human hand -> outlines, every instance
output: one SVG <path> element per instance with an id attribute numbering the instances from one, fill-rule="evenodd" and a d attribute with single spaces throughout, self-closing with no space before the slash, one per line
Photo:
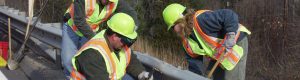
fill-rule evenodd
<path id="1" fill-rule="evenodd" d="M 236 36 L 234 32 L 230 32 L 226 34 L 226 36 L 225 41 L 223 45 L 226 49 L 227 50 L 233 49 L 231 48 L 236 44 L 235 39 Z"/>

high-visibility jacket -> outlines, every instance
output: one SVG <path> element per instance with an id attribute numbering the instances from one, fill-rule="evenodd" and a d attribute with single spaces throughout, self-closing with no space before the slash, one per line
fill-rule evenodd
<path id="1" fill-rule="evenodd" d="M 85 79 L 84 75 L 80 74 L 81 73 L 77 71 L 76 62 L 75 64 L 76 58 L 76 57 L 80 55 L 84 51 L 88 49 L 94 49 L 98 51 L 105 61 L 105 63 L 109 77 L 112 80 L 120 80 L 125 75 L 126 71 L 126 67 L 129 65 L 131 56 L 131 49 L 127 47 L 123 48 L 118 54 L 115 53 L 110 51 L 109 47 L 106 41 L 105 40 L 104 36 L 105 30 L 103 30 L 81 47 L 81 48 L 76 55 L 72 58 L 73 70 L 71 73 L 71 75 L 72 79 L 79 80 Z M 117 54 L 119 57 L 120 58 L 117 58 Z M 87 54 L 89 53 L 85 53 L 83 54 Z M 100 73 L 99 75 L 101 75 Z"/>
<path id="2" fill-rule="evenodd" d="M 100 8 L 98 3 L 96 1 L 98 0 L 85 0 L 85 5 L 86 21 L 87 23 L 93 31 L 94 32 L 98 31 L 99 29 L 99 24 L 100 24 L 108 19 L 115 10 L 118 4 L 118 0 L 108 0 L 111 2 L 109 3 L 103 7 L 102 11 L 100 13 Z M 83 35 L 77 28 L 73 21 L 74 13 L 74 6 L 72 3 L 71 5 L 66 12 L 67 13 L 69 13 L 71 18 L 67 21 L 68 27 L 69 25 L 72 29 L 77 35 L 82 37 Z"/>
<path id="3" fill-rule="evenodd" d="M 183 36 L 182 35 L 182 40 L 183 46 L 186 52 L 192 57 L 196 57 L 199 55 L 203 55 L 208 56 L 213 59 L 216 60 L 220 59 L 221 53 L 225 54 L 223 59 L 221 61 L 221 67 L 225 68 L 227 70 L 232 70 L 236 65 L 239 61 L 240 59 L 243 55 L 243 48 L 237 45 L 234 45 L 232 49 L 228 52 L 225 53 L 225 51 L 225 47 L 221 45 L 224 43 L 224 40 L 211 36 L 208 35 L 203 32 L 197 20 L 197 16 L 208 10 L 200 10 L 196 12 L 193 18 L 194 22 L 194 24 L 193 31 L 200 45 L 198 45 L 196 41 L 190 38 L 186 38 Z M 237 40 L 241 31 L 244 32 L 245 32 L 250 35 L 251 33 L 250 31 L 246 29 L 243 25 L 239 24 L 239 27 L 236 32 L 237 32 L 236 36 L 235 37 L 235 41 Z M 198 47 L 201 46 L 202 48 Z M 226 36 L 225 37 L 226 39 Z"/>

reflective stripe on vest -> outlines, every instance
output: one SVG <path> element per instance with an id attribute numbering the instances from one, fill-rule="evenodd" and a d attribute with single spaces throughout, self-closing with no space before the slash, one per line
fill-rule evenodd
<path id="1" fill-rule="evenodd" d="M 181 35 L 182 41 L 184 49 L 185 49 L 186 53 L 189 53 L 187 54 L 193 58 L 196 58 L 198 55 L 194 53 L 192 49 L 191 48 L 190 43 L 189 45 L 188 41 L 182 33 Z"/>
<path id="2" fill-rule="evenodd" d="M 117 80 L 122 79 L 126 72 L 126 68 L 130 62 L 131 52 L 130 48 L 126 47 L 121 50 L 119 54 L 120 61 L 118 58 L 117 58 L 114 52 L 111 52 L 104 38 L 100 38 L 103 37 L 98 35 L 100 34 L 97 34 L 97 35 L 85 44 L 82 47 L 75 56 L 75 57 L 72 58 L 72 62 L 74 70 L 72 72 L 76 73 L 77 72 L 78 74 L 75 62 L 77 56 L 81 54 L 84 51 L 88 49 L 94 49 L 101 53 L 102 57 L 104 58 L 107 70 L 107 71 L 109 74 L 109 78 L 112 80 Z M 75 76 L 73 76 L 71 75 L 73 79 L 77 77 Z M 101 30 L 100 35 L 102 35 L 102 31 Z"/>
<path id="3" fill-rule="evenodd" d="M 80 73 L 75 70 L 74 69 L 73 67 L 71 74 L 71 76 L 70 80 L 86 80 L 86 78 Z"/>
<path id="4" fill-rule="evenodd" d="M 220 58 L 221 53 L 224 53 L 226 48 L 221 45 L 225 42 L 223 41 L 225 40 L 214 37 L 206 35 L 202 30 L 197 20 L 197 16 L 205 12 L 210 10 L 199 10 L 199 12 L 198 10 L 194 16 L 194 32 L 199 42 L 203 48 L 206 54 L 205 55 L 209 56 L 214 59 L 217 60 Z M 228 52 L 226 52 L 226 54 L 221 62 L 223 68 L 225 68 L 227 70 L 232 70 L 236 65 L 240 59 L 243 55 L 243 48 L 237 45 L 234 45 L 232 49 Z M 235 37 L 235 40 L 236 42 L 240 34 L 241 28 L 248 30 L 247 29 L 243 27 L 245 26 L 239 25 L 239 27 L 237 31 L 237 33 Z M 249 34 L 248 31 L 247 33 Z M 226 36 L 225 37 L 226 39 Z"/>
<path id="5" fill-rule="evenodd" d="M 195 58 L 200 55 L 205 55 L 205 51 L 199 47 L 202 45 L 198 45 L 198 43 L 192 39 L 190 38 L 186 39 L 188 38 L 182 37 L 183 42 L 182 40 L 183 46 L 188 55 L 192 57 L 193 58 Z"/>
<path id="6" fill-rule="evenodd" d="M 126 54 L 125 57 L 126 55 L 126 62 L 127 60 L 126 65 L 127 66 L 128 66 L 130 62 L 131 57 L 131 53 L 130 48 L 129 49 L 126 45 L 125 48 L 123 48 Z"/>
<path id="7" fill-rule="evenodd" d="M 105 5 L 100 13 L 100 8 L 98 2 L 97 4 L 96 0 L 85 0 L 85 5 L 86 21 L 88 25 L 89 25 L 93 32 L 95 32 L 99 30 L 99 24 L 100 24 L 107 20 L 115 10 L 117 6 L 118 2 L 118 0 L 114 0 L 113 2 L 109 2 L 106 6 Z M 71 5 L 67 11 L 67 13 L 69 12 L 71 16 L 71 20 L 70 18 L 67 23 L 68 23 L 68 24 L 77 35 L 82 37 L 83 35 L 77 28 L 74 23 L 73 21 L 74 15 L 74 6 L 72 3 Z"/>

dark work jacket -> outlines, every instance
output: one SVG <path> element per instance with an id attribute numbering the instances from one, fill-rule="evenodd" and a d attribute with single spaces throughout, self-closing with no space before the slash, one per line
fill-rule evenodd
<path id="1" fill-rule="evenodd" d="M 218 10 L 212 11 L 208 11 L 201 14 L 197 16 L 197 20 L 200 27 L 204 33 L 210 36 L 216 37 L 219 38 L 224 39 L 225 35 L 229 32 L 233 32 L 238 33 L 236 32 L 239 26 L 239 24 L 238 15 L 234 12 L 232 10 L 226 9 L 220 9 Z M 238 42 L 247 35 L 246 33 L 242 32 L 241 32 L 237 42 Z"/>
<path id="2" fill-rule="evenodd" d="M 220 9 L 218 10 L 212 11 L 208 11 L 201 14 L 197 16 L 197 20 L 198 24 L 203 32 L 207 35 L 215 37 L 222 39 L 224 39 L 225 35 L 229 32 L 233 32 L 238 33 L 236 32 L 239 26 L 237 25 L 239 24 L 238 15 L 234 12 L 232 10 L 226 9 Z M 196 36 L 194 32 L 193 31 L 191 35 L 188 36 L 193 40 L 196 41 L 200 48 L 203 49 Z M 247 36 L 247 33 L 243 32 L 241 32 L 239 37 L 237 41 L 238 42 L 240 41 Z M 188 56 L 187 59 L 188 59 L 192 58 Z M 185 53 L 187 54 L 186 51 Z"/>
<path id="3" fill-rule="evenodd" d="M 86 22 L 85 6 L 85 0 L 74 0 L 74 23 L 77 27 L 78 29 L 84 36 L 85 37 L 89 39 L 91 39 L 96 33 L 95 34 Z M 137 26 L 139 26 L 139 23 L 137 19 L 137 14 L 135 10 L 126 2 L 123 0 L 119 0 L 117 7 L 114 13 L 121 12 L 125 13 L 131 16 L 134 20 Z M 102 2 L 97 0 L 98 5 L 99 3 L 100 10 L 103 10 L 100 8 L 103 8 L 103 5 L 100 3 L 98 2 Z M 64 18 L 65 18 L 67 19 L 63 19 L 66 20 L 70 18 L 70 14 L 66 14 Z M 98 25 L 104 25 L 102 24 L 106 25 L 106 22 L 104 22 Z M 111 17 L 113 15 L 112 13 Z"/>
<path id="4" fill-rule="evenodd" d="M 77 68 L 80 73 L 84 75 L 87 79 L 88 80 L 109 80 L 109 75 L 106 69 L 106 65 L 104 59 L 101 54 L 97 51 L 93 49 L 88 49 L 84 51 L 78 56 L 77 56 L 75 61 L 76 65 Z M 145 71 L 145 69 L 138 59 L 136 55 L 132 53 L 131 56 L 130 62 L 126 69 L 126 73 L 127 73 L 137 79 L 138 75 L 143 71 Z M 120 57 L 118 56 L 117 56 L 118 58 Z"/>

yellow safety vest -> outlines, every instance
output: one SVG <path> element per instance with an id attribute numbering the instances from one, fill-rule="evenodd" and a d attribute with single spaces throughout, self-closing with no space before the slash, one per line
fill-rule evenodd
<path id="1" fill-rule="evenodd" d="M 195 41 L 190 38 L 185 38 L 183 35 L 182 38 L 183 41 L 182 41 L 185 51 L 192 57 L 196 57 L 199 55 L 205 55 L 215 60 L 218 60 L 220 57 L 222 55 L 220 54 L 225 52 L 225 47 L 221 45 L 225 42 L 223 41 L 225 40 L 214 37 L 206 35 L 202 30 L 197 20 L 197 16 L 208 10 L 198 10 L 194 16 L 194 25 L 193 30 L 195 35 L 196 35 L 198 42 L 199 40 L 200 45 L 203 49 L 200 48 L 196 41 Z M 221 67 L 225 68 L 227 70 L 232 70 L 236 65 L 239 61 L 240 59 L 243 55 L 243 48 L 237 45 L 234 45 L 232 50 L 230 52 L 226 52 L 226 54 L 221 62 Z M 243 26 L 244 25 L 239 24 L 239 29 L 237 30 L 237 34 L 235 38 L 235 42 L 238 38 L 240 33 L 240 31 L 245 32 L 250 35 L 252 33 L 247 29 Z"/>
<path id="2" fill-rule="evenodd" d="M 124 75 L 125 75 L 126 71 L 126 67 L 129 65 L 131 56 L 131 49 L 127 47 L 123 48 L 118 54 L 119 55 L 119 59 L 117 58 L 116 53 L 110 51 L 109 47 L 107 43 L 104 38 L 104 36 L 105 30 L 103 30 L 85 44 L 82 47 L 78 52 L 72 59 L 73 68 L 74 68 L 71 74 L 72 79 L 79 80 L 85 79 L 85 77 L 78 72 L 77 69 L 75 61 L 76 61 L 76 57 L 80 55 L 84 51 L 88 49 L 94 49 L 98 51 L 101 54 L 105 61 L 106 65 L 107 71 L 109 74 L 109 78 L 112 80 L 121 80 Z M 101 75 L 100 73 L 99 75 Z"/>
<path id="3" fill-rule="evenodd" d="M 87 23 L 93 31 L 94 32 L 98 31 L 99 29 L 99 24 L 100 24 L 108 19 L 115 10 L 118 4 L 118 0 L 108 0 L 110 1 L 107 5 L 106 4 L 103 8 L 101 12 L 100 13 L 100 8 L 98 2 L 97 4 L 96 0 L 85 0 L 85 5 L 86 21 Z M 66 13 L 70 13 L 71 18 L 67 21 L 67 23 L 78 36 L 82 37 L 83 35 L 77 28 L 75 24 L 73 23 L 74 11 L 74 6 L 72 3 L 71 5 L 66 12 Z"/>

